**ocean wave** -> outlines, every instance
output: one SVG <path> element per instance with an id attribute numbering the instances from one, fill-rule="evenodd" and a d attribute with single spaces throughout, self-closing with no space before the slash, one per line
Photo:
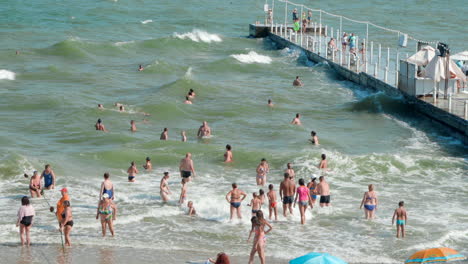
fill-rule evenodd
<path id="1" fill-rule="evenodd" d="M 272 60 L 270 57 L 263 55 L 261 55 L 253 51 L 251 51 L 247 54 L 239 54 L 229 55 L 234 58 L 240 62 L 249 64 L 256 63 L 269 64 L 273 61 Z"/>
<path id="2" fill-rule="evenodd" d="M 114 45 L 117 46 L 121 46 L 134 43 L 136 41 L 123 41 L 121 42 L 115 42 Z"/>
<path id="3" fill-rule="evenodd" d="M 221 42 L 222 40 L 220 36 L 216 34 L 212 34 L 201 30 L 195 29 L 191 32 L 190 32 L 182 34 L 174 33 L 174 37 L 181 39 L 189 39 L 195 42 L 203 42 L 207 43 L 216 42 Z"/>
<path id="4" fill-rule="evenodd" d="M 146 20 L 140 22 L 143 24 L 146 24 L 151 23 L 154 21 L 150 19 Z"/>
<path id="5" fill-rule="evenodd" d="M 14 72 L 2 69 L 0 71 L 0 80 L 4 80 L 2 79 L 9 80 L 15 80 L 16 74 Z"/>

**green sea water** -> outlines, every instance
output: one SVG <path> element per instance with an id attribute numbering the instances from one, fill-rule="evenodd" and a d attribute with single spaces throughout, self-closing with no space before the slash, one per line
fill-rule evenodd
<path id="1" fill-rule="evenodd" d="M 58 177 L 57 186 L 70 189 L 75 223 L 72 238 L 73 246 L 132 247 L 141 249 L 192 250 L 211 256 L 222 250 L 234 256 L 247 256 L 251 246 L 245 242 L 249 229 L 250 208 L 244 205 L 242 221 L 229 222 L 229 206 L 224 197 L 233 181 L 248 193 L 259 190 L 255 183 L 255 169 L 261 158 L 266 158 L 272 167 L 267 180 L 278 187 L 286 163 L 291 161 L 299 179 L 321 173 L 316 169 L 321 153 L 328 155 L 330 171 L 326 174 L 332 190 L 332 209 L 314 209 L 307 214 L 307 225 L 300 226 L 299 212 L 289 220 L 281 217 L 268 237 L 267 256 L 286 261 L 312 251 L 329 252 L 351 263 L 398 263 L 417 250 L 431 247 L 448 246 L 468 255 L 468 213 L 467 147 L 451 136 L 451 131 L 413 112 L 402 99 L 376 93 L 342 80 L 326 65 L 309 62 L 300 52 L 288 49 L 278 50 L 268 39 L 248 39 L 248 24 L 263 19 L 263 1 L 149 1 L 139 0 L 58 2 L 49 0 L 28 2 L 6 0 L 0 7 L 0 71 L 0 132 L 0 248 L 18 244 L 19 238 L 14 223 L 21 196 L 28 194 L 28 181 L 22 176 L 51 163 Z M 378 1 L 354 3 L 338 0 L 303 4 L 362 20 L 367 20 L 410 33 L 423 39 L 447 41 L 456 52 L 465 49 L 466 34 L 461 34 L 465 12 L 435 1 Z M 102 174 L 109 171 L 116 188 L 116 202 L 120 209 L 115 239 L 101 239 L 99 225 L 94 216 Z M 188 199 L 194 201 L 199 217 L 191 219 L 176 204 L 180 190 L 177 164 L 186 152 L 192 152 L 198 176 L 189 186 Z M 37 213 L 32 241 L 53 247 L 60 243 L 53 218 L 44 200 L 36 199 L 32 201 Z M 390 216 L 400 200 L 405 200 L 409 214 L 408 237 L 402 241 L 395 238 Z M 381 203 L 375 221 L 365 221 L 359 207 L 363 193 L 371 183 L 375 185 Z M 136 183 L 127 183 L 126 169 L 133 160 L 140 168 L 147 156 L 151 157 L 156 170 L 138 174 Z M 172 201 L 164 206 L 159 196 L 159 181 L 164 171 L 171 172 Z M 197 129 L 205 119 L 213 130 L 213 138 L 196 140 Z M 233 145 L 234 163 L 227 165 L 222 163 L 225 144 Z M 184 95 L 192 88 L 198 94 L 193 105 L 183 105 Z M 93 130 L 97 118 L 102 119 L 110 133 L 101 133 Z M 311 130 L 317 131 L 321 145 L 314 146 L 307 143 Z M 295 75 L 300 75 L 306 85 L 301 88 L 291 87 Z M 302 115 L 302 126 L 289 125 L 296 112 Z M 53 205 L 60 196 L 57 190 L 45 193 Z M 159 141 L 159 135 L 166 126 L 169 130 L 169 141 Z M 124 104 L 127 111 L 122 113 L 114 106 L 115 101 Z M 130 132 L 130 119 L 137 122 L 137 133 Z M 180 132 L 187 132 L 188 142 L 180 142 Z M 266 107 L 267 99 L 272 99 L 276 107 Z M 374 32 L 376 39 L 386 39 L 382 33 Z M 10 259 L 14 259 L 12 250 L 4 250 Z M 38 255 L 29 262 L 45 261 Z M 463 6 L 463 1 L 451 1 L 453 5 Z M 105 105 L 105 110 L 97 110 L 98 103 Z M 145 71 L 137 72 L 139 64 L 145 67 Z M 360 30 L 350 25 L 347 30 Z M 75 264 L 85 260 L 74 259 Z"/>

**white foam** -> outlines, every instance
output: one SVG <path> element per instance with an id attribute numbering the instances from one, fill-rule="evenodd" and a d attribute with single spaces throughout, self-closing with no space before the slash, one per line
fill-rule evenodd
<path id="1" fill-rule="evenodd" d="M 14 72 L 2 69 L 1 71 L 0 69 L 0 80 L 4 79 L 7 80 L 15 80 L 15 78 L 16 74 Z"/>
<path id="2" fill-rule="evenodd" d="M 207 43 L 216 42 L 221 42 L 222 40 L 220 36 L 216 34 L 212 34 L 201 30 L 195 29 L 191 32 L 190 32 L 182 34 L 174 33 L 174 37 L 181 39 L 189 39 L 195 42 L 203 42 Z"/>
<path id="3" fill-rule="evenodd" d="M 253 51 L 251 51 L 247 54 L 238 54 L 230 55 L 230 56 L 243 63 L 251 64 L 254 63 L 270 64 L 272 61 L 273 60 L 269 57 L 264 55 L 261 55 Z"/>
<path id="4" fill-rule="evenodd" d="M 128 44 L 134 43 L 134 41 L 123 41 L 121 42 L 117 42 L 113 44 L 116 46 L 122 46 Z"/>
<path id="5" fill-rule="evenodd" d="M 141 21 L 142 24 L 146 24 L 151 23 L 154 21 L 150 19 L 148 20 Z"/>

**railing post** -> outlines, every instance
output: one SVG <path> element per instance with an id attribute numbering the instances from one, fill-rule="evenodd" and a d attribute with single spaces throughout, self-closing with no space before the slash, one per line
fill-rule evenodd
<path id="1" fill-rule="evenodd" d="M 306 49 L 308 49 L 309 43 L 309 37 L 306 36 L 306 44 L 305 42 L 306 46 Z"/>
<path id="2" fill-rule="evenodd" d="M 389 69 L 390 63 L 390 49 L 388 46 L 387 51 L 387 65 L 386 65 Z"/>
<path id="3" fill-rule="evenodd" d="M 387 83 L 388 77 L 388 67 L 385 67 L 384 76 L 384 82 Z"/>
<path id="4" fill-rule="evenodd" d="M 301 31 L 300 38 L 301 36 L 300 45 L 302 48 L 303 40 L 303 30 L 304 32 L 303 25 L 302 17 L 303 11 L 303 5 L 301 5 L 301 13 L 299 17 L 300 17 L 300 22 L 301 28 L 300 26 Z"/>
<path id="5" fill-rule="evenodd" d="M 286 38 L 287 32 L 287 27 L 288 29 L 287 24 L 287 2 L 285 2 L 285 18 L 284 22 L 285 30 L 284 29 L 285 34 L 285 38 Z"/>
<path id="6" fill-rule="evenodd" d="M 328 25 L 326 25 L 325 28 L 325 35 L 324 33 L 325 40 L 328 35 Z"/>
<path id="7" fill-rule="evenodd" d="M 319 13 L 319 44 L 318 53 L 320 56 L 321 52 L 322 36 L 322 11 L 320 8 Z"/>
<path id="8" fill-rule="evenodd" d="M 374 77 L 378 78 L 378 65 L 376 62 L 374 65 Z"/>
<path id="9" fill-rule="evenodd" d="M 340 16 L 340 29 L 339 30 L 341 34 L 343 34 L 342 25 L 342 16 Z M 338 39 L 337 40 L 338 42 Z"/>
<path id="10" fill-rule="evenodd" d="M 370 51 L 370 63 L 372 66 L 373 62 L 373 41 L 371 41 L 370 44 L 371 44 Z"/>
<path id="11" fill-rule="evenodd" d="M 396 74 L 395 75 L 395 87 L 399 88 L 398 87 L 399 69 L 399 52 L 397 51 L 396 55 L 395 70 Z"/>
<path id="12" fill-rule="evenodd" d="M 468 100 L 465 100 L 464 105 L 464 119 L 467 120 L 468 118 Z"/>
<path id="13" fill-rule="evenodd" d="M 332 61 L 335 62 L 335 49 L 332 49 L 331 54 L 332 52 Z"/>
<path id="14" fill-rule="evenodd" d="M 348 69 L 352 69 L 351 68 L 350 66 L 352 65 L 350 65 L 351 59 L 351 54 L 348 50 L 348 58 L 347 65 Z"/>
<path id="15" fill-rule="evenodd" d="M 433 97 L 433 103 L 436 104 L 437 100 L 437 95 L 438 91 L 437 84 L 434 80 L 434 84 Z"/>
<path id="16" fill-rule="evenodd" d="M 339 47 L 339 61 L 341 67 L 343 64 L 343 54 L 342 50 L 341 45 L 339 45 L 340 49 Z"/>
<path id="17" fill-rule="evenodd" d="M 328 45 L 325 45 L 325 56 L 323 57 L 328 58 Z"/>
<path id="18" fill-rule="evenodd" d="M 451 113 L 452 111 L 452 96 L 451 92 L 448 96 L 448 112 Z"/>

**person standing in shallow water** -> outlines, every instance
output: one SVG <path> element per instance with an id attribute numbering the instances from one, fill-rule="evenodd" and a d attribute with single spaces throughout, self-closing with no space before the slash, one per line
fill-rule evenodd
<path id="1" fill-rule="evenodd" d="M 292 167 L 291 163 L 287 163 L 287 167 L 285 171 L 284 172 L 284 173 L 288 173 L 290 177 L 290 179 L 291 177 L 293 181 L 295 177 L 295 172 L 293 168 Z"/>
<path id="2" fill-rule="evenodd" d="M 153 167 L 152 166 L 151 160 L 150 157 L 146 157 L 146 161 L 144 166 L 143 164 L 143 168 L 148 171 L 151 171 Z"/>
<path id="3" fill-rule="evenodd" d="M 110 199 L 112 200 L 116 199 L 114 197 L 115 193 L 114 192 L 114 188 L 113 184 L 110 179 L 110 174 L 107 172 L 105 172 L 103 178 L 104 176 L 104 181 L 102 182 L 100 191 L 99 200 L 103 199 L 102 198 L 102 195 L 106 193 L 108 194 Z"/>
<path id="4" fill-rule="evenodd" d="M 310 191 L 309 190 L 305 185 L 304 179 L 299 179 L 299 185 L 301 185 L 297 188 L 296 195 L 294 203 L 294 208 L 298 199 L 299 199 L 299 209 L 301 217 L 301 224 L 305 224 L 306 217 L 305 215 L 307 208 L 308 203 L 312 206 L 312 199 L 310 195 Z"/>
<path id="5" fill-rule="evenodd" d="M 19 227 L 20 234 L 20 238 L 22 246 L 26 246 L 24 245 L 30 246 L 31 241 L 30 236 L 30 230 L 34 222 L 35 213 L 34 209 L 30 203 L 29 199 L 27 196 L 23 196 L 21 200 L 21 206 L 17 213 L 18 219 L 17 217 L 16 227 L 20 226 Z"/>
<path id="6" fill-rule="evenodd" d="M 284 180 L 281 182 L 279 191 L 280 197 L 283 203 L 283 213 L 284 217 L 287 217 L 286 213 L 289 208 L 289 210 L 290 214 L 293 215 L 292 205 L 295 192 L 295 185 L 294 181 L 290 179 L 290 175 L 288 173 L 284 173 Z"/>
<path id="7" fill-rule="evenodd" d="M 160 136 L 160 140 L 168 140 L 168 128 L 164 128 L 164 129 Z"/>
<path id="8" fill-rule="evenodd" d="M 240 220 L 242 217 L 240 208 L 241 204 L 241 203 L 247 196 L 247 194 L 243 191 L 238 189 L 236 183 L 232 183 L 232 191 L 228 192 L 225 198 L 230 205 L 230 220 L 232 220 L 235 213 L 237 213 L 237 216 Z"/>
<path id="9" fill-rule="evenodd" d="M 328 166 L 328 164 L 326 158 L 326 154 L 322 154 L 321 156 L 321 160 L 318 166 L 319 169 L 327 170 Z"/>
<path id="10" fill-rule="evenodd" d="M 396 219 L 397 231 L 396 237 L 399 238 L 401 232 L 401 237 L 404 238 L 405 236 L 405 226 L 407 222 L 407 213 L 405 208 L 404 207 L 404 201 L 400 201 L 399 204 L 399 208 L 396 209 L 392 218 L 392 226 L 395 222 L 395 218 Z"/>
<path id="11" fill-rule="evenodd" d="M 199 129 L 197 135 L 200 138 L 204 137 L 208 137 L 211 136 L 211 129 L 208 125 L 207 121 L 204 121 L 202 125 Z"/>
<path id="12" fill-rule="evenodd" d="M 319 142 L 318 136 L 317 135 L 315 131 L 311 131 L 311 139 L 309 140 L 312 144 L 316 145 L 320 145 Z"/>
<path id="13" fill-rule="evenodd" d="M 179 168 L 180 174 L 182 178 L 186 179 L 186 181 L 190 181 L 190 179 L 193 175 L 194 178 L 196 176 L 194 168 L 193 161 L 191 158 L 192 157 L 191 153 L 186 153 L 186 154 L 185 158 L 180 161 Z"/>
<path id="14" fill-rule="evenodd" d="M 128 175 L 128 181 L 131 182 L 135 182 L 136 173 L 137 174 L 139 173 L 134 161 L 132 161 L 130 166 L 127 171 Z"/>
<path id="15" fill-rule="evenodd" d="M 46 167 L 42 173 L 41 178 L 44 178 L 44 188 L 48 190 L 56 188 L 55 187 L 56 177 L 54 172 L 49 164 L 48 164 L 44 166 Z"/>
<path id="16" fill-rule="evenodd" d="M 326 206 L 327 208 L 330 204 L 330 190 L 328 182 L 327 183 L 324 176 L 320 176 L 319 179 L 319 183 L 317 186 L 316 191 L 317 189 L 317 194 L 320 195 L 320 206 L 322 207 Z"/>
<path id="17" fill-rule="evenodd" d="M 136 124 L 134 120 L 131 120 L 130 122 L 131 126 L 130 130 L 133 132 L 136 132 L 137 131 Z"/>
<path id="18" fill-rule="evenodd" d="M 233 156 L 230 144 L 226 145 L 226 151 L 224 155 L 224 162 L 229 163 L 229 162 L 233 162 Z"/>
<path id="19" fill-rule="evenodd" d="M 256 213 L 256 216 L 252 217 L 251 221 L 252 223 L 252 227 L 249 236 L 248 241 L 250 241 L 251 234 L 255 234 L 252 249 L 249 258 L 249 264 L 253 264 L 255 253 L 258 253 L 261 264 L 266 264 L 265 256 L 266 236 L 273 228 L 269 222 L 264 219 L 263 213 L 261 210 Z M 266 225 L 268 228 L 268 230 L 265 230 Z"/>
<path id="20" fill-rule="evenodd" d="M 40 198 L 42 189 L 41 186 L 41 182 L 39 173 L 37 171 L 33 171 L 33 176 L 31 177 L 29 186 L 30 192 L 32 198 L 36 197 Z"/>
<path id="21" fill-rule="evenodd" d="M 257 185 L 262 185 L 262 186 L 266 184 L 266 176 L 269 171 L 269 166 L 265 158 L 262 158 L 262 159 L 259 165 L 257 166 L 256 171 L 257 174 L 256 179 Z"/>
<path id="22" fill-rule="evenodd" d="M 64 206 L 65 208 L 63 213 L 62 214 L 62 221 L 60 224 L 60 228 L 63 233 L 64 233 L 65 241 L 65 245 L 70 246 L 71 246 L 71 242 L 70 235 L 73 225 L 74 224 L 72 214 L 72 210 L 70 206 L 70 202 L 68 201 L 64 201 Z"/>
<path id="23" fill-rule="evenodd" d="M 373 219 L 375 216 L 375 212 L 377 209 L 378 200 L 377 199 L 377 195 L 375 191 L 374 192 L 374 187 L 371 183 L 368 187 L 368 191 L 364 193 L 364 196 L 361 203 L 360 208 L 361 210 L 364 205 L 365 211 L 365 218 L 368 219 Z"/>
<path id="24" fill-rule="evenodd" d="M 266 104 L 270 107 L 273 107 L 275 105 L 273 104 L 271 99 L 268 99 L 268 104 Z"/>
<path id="25" fill-rule="evenodd" d="M 101 131 L 108 132 L 108 131 L 105 127 L 103 123 L 102 125 L 102 120 L 100 119 L 98 119 L 96 124 L 95 125 L 96 130 Z"/>
<path id="26" fill-rule="evenodd" d="M 102 231 L 102 236 L 105 237 L 107 228 L 108 226 L 112 236 L 114 236 L 114 230 L 113 223 L 116 219 L 117 213 L 117 207 L 113 201 L 109 199 L 109 195 L 107 193 L 102 196 L 103 199 L 99 202 L 97 210 L 96 219 L 100 219 L 99 218 L 100 215 Z"/>
<path id="27" fill-rule="evenodd" d="M 186 142 L 187 140 L 186 133 L 187 132 L 183 131 L 181 133 L 181 138 L 182 142 Z"/>
<path id="28" fill-rule="evenodd" d="M 302 125 L 300 119 L 300 115 L 298 112 L 295 117 L 292 121 L 291 124 L 296 125 Z"/>
<path id="29" fill-rule="evenodd" d="M 296 76 L 296 78 L 293 82 L 293 86 L 299 87 L 303 86 L 303 84 L 302 80 L 300 80 L 299 76 Z"/>

